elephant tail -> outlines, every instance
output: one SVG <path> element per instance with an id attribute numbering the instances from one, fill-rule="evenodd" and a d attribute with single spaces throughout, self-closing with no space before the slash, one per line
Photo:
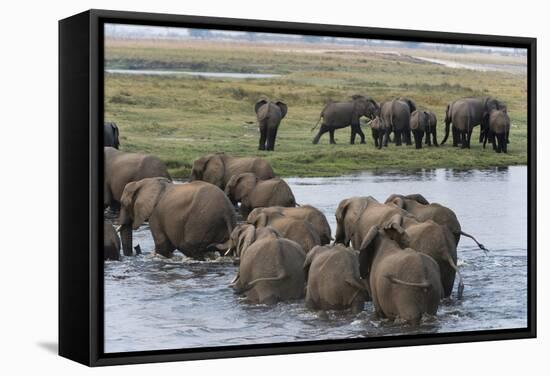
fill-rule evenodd
<path id="1" fill-rule="evenodd" d="M 283 279 L 286 278 L 286 274 L 284 272 L 274 277 L 266 277 L 258 278 L 248 283 L 247 284 L 245 288 L 247 290 L 251 289 L 255 285 L 260 282 L 278 281 Z"/>
<path id="2" fill-rule="evenodd" d="M 462 235 L 466 237 L 471 238 L 478 246 L 478 247 L 486 253 L 489 251 L 483 244 L 479 243 L 475 237 L 469 234 L 462 231 L 460 231 L 460 235 Z"/>
<path id="3" fill-rule="evenodd" d="M 312 132 L 316 129 L 320 122 L 322 118 L 323 114 L 323 113 L 322 111 L 317 122 L 314 127 L 312 127 L 310 131 Z"/>
<path id="4" fill-rule="evenodd" d="M 418 282 L 420 283 L 414 282 L 407 282 L 391 276 L 387 276 L 388 279 L 393 283 L 402 285 L 410 287 L 427 289 L 431 287 L 431 285 L 428 281 Z"/>

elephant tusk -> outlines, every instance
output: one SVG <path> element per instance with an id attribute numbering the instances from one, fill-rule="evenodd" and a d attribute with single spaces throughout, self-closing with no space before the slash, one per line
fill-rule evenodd
<path id="1" fill-rule="evenodd" d="M 229 248 L 224 254 L 224 256 L 228 256 L 233 250 L 233 248 Z"/>
<path id="2" fill-rule="evenodd" d="M 120 225 L 116 227 L 116 232 L 120 232 L 121 231 L 122 225 Z"/>

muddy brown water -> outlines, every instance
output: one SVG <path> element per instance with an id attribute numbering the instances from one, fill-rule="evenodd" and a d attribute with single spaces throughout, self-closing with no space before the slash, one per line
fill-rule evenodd
<path id="1" fill-rule="evenodd" d="M 313 312 L 306 309 L 303 301 L 280 303 L 274 306 L 247 304 L 227 286 L 235 275 L 236 268 L 231 260 L 222 258 L 208 262 L 193 261 L 179 255 L 169 260 L 151 256 L 153 242 L 148 227 L 143 226 L 135 232 L 135 244 L 140 244 L 144 254 L 137 257 L 124 257 L 121 262 L 107 262 L 105 266 L 105 352 L 115 352 L 304 341 L 424 333 L 438 333 L 526 327 L 527 321 L 527 167 L 520 166 L 497 169 L 467 170 L 438 169 L 404 173 L 399 171 L 378 173 L 366 172 L 358 175 L 329 178 L 287 178 L 299 204 L 311 204 L 322 210 L 335 231 L 334 211 L 341 199 L 356 195 L 371 195 L 382 201 L 391 193 L 422 193 L 428 200 L 445 204 L 455 211 L 465 231 L 473 234 L 491 250 L 487 256 L 469 239 L 462 238 L 459 245 L 459 264 L 465 280 L 464 300 L 458 301 L 454 298 L 442 303 L 436 318 L 423 321 L 419 326 L 413 326 L 376 319 L 370 302 L 366 303 L 364 312 L 354 315 L 344 312 Z"/>

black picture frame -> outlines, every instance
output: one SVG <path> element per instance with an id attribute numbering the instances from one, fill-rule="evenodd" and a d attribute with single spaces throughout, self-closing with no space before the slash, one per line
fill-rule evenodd
<path id="1" fill-rule="evenodd" d="M 421 345 L 528 338 L 536 338 L 536 74 L 537 40 L 532 38 L 420 31 L 349 26 L 267 21 L 100 10 L 90 10 L 59 21 L 59 355 L 90 366 L 250 356 Z M 282 343 L 118 353 L 104 354 L 103 349 L 103 261 L 99 249 L 102 236 L 102 191 L 100 187 L 102 175 L 101 126 L 103 119 L 103 23 L 116 23 L 173 26 L 276 33 L 283 33 L 345 37 L 523 48 L 527 48 L 528 78 L 528 302 L 527 328 L 468 332 L 393 336 L 362 339 L 328 340 L 293 343 Z"/>

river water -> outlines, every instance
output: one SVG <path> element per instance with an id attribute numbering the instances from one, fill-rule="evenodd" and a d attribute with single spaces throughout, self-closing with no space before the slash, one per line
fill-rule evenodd
<path id="1" fill-rule="evenodd" d="M 527 167 L 520 166 L 485 170 L 466 170 L 438 169 L 404 173 L 396 171 L 379 173 L 367 172 L 358 175 L 330 178 L 287 178 L 299 204 L 311 204 L 322 210 L 335 231 L 334 212 L 341 199 L 358 195 L 370 195 L 382 201 L 392 193 L 421 193 L 430 201 L 445 204 L 455 211 L 465 231 L 472 234 L 491 251 L 487 256 L 469 239 L 462 238 L 459 245 L 459 265 L 465 281 L 464 299 L 442 302 L 436 319 L 426 320 L 416 327 L 380 320 L 374 317 L 371 302 L 366 303 L 364 312 L 357 315 L 339 312 L 318 313 L 307 310 L 302 301 L 267 306 L 247 304 L 227 286 L 235 275 L 236 268 L 230 260 L 221 258 L 215 261 L 202 262 L 190 260 L 180 255 L 169 260 L 151 256 L 153 241 L 147 226 L 141 227 L 135 234 L 135 244 L 139 243 L 144 253 L 137 257 L 123 258 L 122 262 L 107 262 L 105 266 L 105 352 L 116 352 L 317 340 L 422 333 L 449 332 L 527 327 Z"/>

